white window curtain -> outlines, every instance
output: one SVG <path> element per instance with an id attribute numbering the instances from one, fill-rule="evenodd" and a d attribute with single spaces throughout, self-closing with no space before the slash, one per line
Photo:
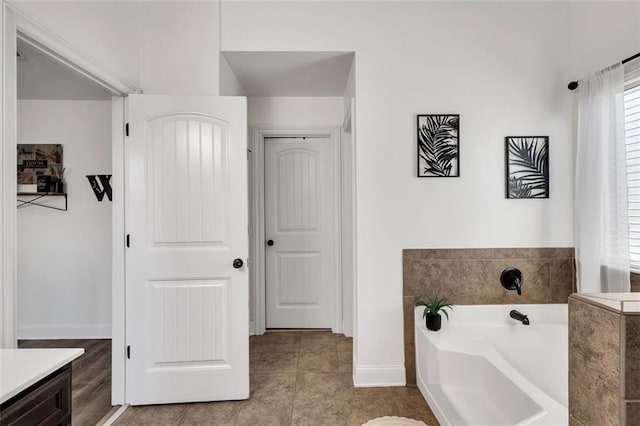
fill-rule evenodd
<path id="1" fill-rule="evenodd" d="M 624 68 L 621 63 L 596 73 L 581 81 L 578 88 L 578 125 L 575 179 L 574 220 L 575 226 L 577 281 L 578 291 L 590 293 L 609 292 L 630 292 L 628 209 L 626 154 L 624 135 L 624 108 L 623 104 L 624 82 Z"/>

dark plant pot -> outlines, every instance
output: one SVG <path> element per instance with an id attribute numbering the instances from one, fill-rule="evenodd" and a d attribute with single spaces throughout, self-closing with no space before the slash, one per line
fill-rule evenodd
<path id="1" fill-rule="evenodd" d="M 434 331 L 438 331 L 441 327 L 442 318 L 441 315 L 437 314 L 436 315 L 429 313 L 427 313 L 426 318 L 426 327 L 430 330 Z"/>

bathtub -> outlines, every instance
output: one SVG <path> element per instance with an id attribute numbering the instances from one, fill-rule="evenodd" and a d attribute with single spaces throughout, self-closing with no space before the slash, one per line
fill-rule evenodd
<path id="1" fill-rule="evenodd" d="M 443 318 L 441 331 L 435 332 L 426 329 L 422 307 L 415 308 L 415 344 L 417 385 L 441 425 L 568 425 L 568 313 L 566 304 L 545 305 L 457 305 L 450 314 L 450 322 Z M 529 316 L 531 325 L 525 326 L 508 316 L 513 308 Z"/>

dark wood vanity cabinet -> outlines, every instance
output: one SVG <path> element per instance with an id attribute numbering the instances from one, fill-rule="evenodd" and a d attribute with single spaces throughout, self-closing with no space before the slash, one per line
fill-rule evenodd
<path id="1" fill-rule="evenodd" d="M 71 364 L 69 363 L 7 401 L 0 406 L 0 426 L 31 426 L 40 425 L 44 426 L 71 425 Z"/>

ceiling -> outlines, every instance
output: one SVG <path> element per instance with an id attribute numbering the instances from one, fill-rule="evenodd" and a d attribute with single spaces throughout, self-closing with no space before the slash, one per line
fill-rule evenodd
<path id="1" fill-rule="evenodd" d="M 17 99 L 77 100 L 110 100 L 112 94 L 97 84 L 87 79 L 76 72 L 43 54 L 23 41 L 18 39 L 18 50 L 22 56 L 17 59 Z"/>
<path id="2" fill-rule="evenodd" d="M 338 52 L 223 52 L 224 57 L 245 91 L 247 96 L 252 97 L 326 97 L 343 96 L 345 88 L 354 57 L 354 53 Z"/>

